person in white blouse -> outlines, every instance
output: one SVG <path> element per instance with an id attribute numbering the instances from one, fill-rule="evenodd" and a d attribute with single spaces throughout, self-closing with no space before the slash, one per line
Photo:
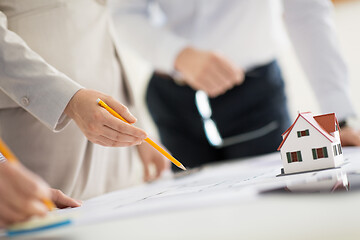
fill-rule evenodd
<path id="1" fill-rule="evenodd" d="M 332 4 L 326 0 L 276 0 L 272 1 L 256 0 L 214 0 L 210 1 L 194 0 L 185 1 L 177 0 L 113 0 L 111 4 L 116 30 L 123 39 L 147 59 L 155 68 L 154 74 L 147 84 L 146 97 L 148 108 L 159 130 L 160 136 L 165 146 L 188 167 L 195 167 L 205 163 L 266 153 L 276 150 L 281 141 L 281 135 L 290 125 L 283 80 L 276 59 L 278 50 L 282 43 L 281 21 L 284 22 L 301 64 L 315 92 L 323 113 L 335 112 L 339 120 L 344 124 L 349 117 L 356 116 L 348 92 L 348 75 L 346 67 L 339 51 L 333 22 L 331 18 Z M 345 127 L 341 132 L 343 145 L 360 145 L 359 134 L 349 127 Z M 154 21 L 154 9 L 161 9 L 162 21 Z M 153 8 L 155 3 L 160 8 Z"/>

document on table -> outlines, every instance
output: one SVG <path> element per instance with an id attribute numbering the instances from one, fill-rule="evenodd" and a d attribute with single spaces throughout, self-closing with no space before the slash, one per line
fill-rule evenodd
<path id="1" fill-rule="evenodd" d="M 343 176 L 342 172 L 360 171 L 360 148 L 344 148 L 345 165 L 340 169 L 335 169 L 276 177 L 280 172 L 282 165 L 279 153 L 275 153 L 247 159 L 227 162 L 215 165 L 206 166 L 197 170 L 190 170 L 188 175 L 185 171 L 179 175 L 171 178 L 158 180 L 152 183 L 110 193 L 85 201 L 82 207 L 74 209 L 59 210 L 59 214 L 66 214 L 70 212 L 78 213 L 74 223 L 79 225 L 142 215 L 153 214 L 166 211 L 179 211 L 187 209 L 228 204 L 237 204 L 248 201 L 252 201 L 256 198 L 262 197 L 259 193 L 270 189 L 287 187 L 295 185 L 299 182 L 306 182 L 312 184 L 320 180 L 329 179 L 328 183 L 336 182 L 339 176 Z M 359 161 L 350 161 L 349 158 L 354 159 L 359 159 Z M 325 184 L 323 180 L 321 184 Z"/>

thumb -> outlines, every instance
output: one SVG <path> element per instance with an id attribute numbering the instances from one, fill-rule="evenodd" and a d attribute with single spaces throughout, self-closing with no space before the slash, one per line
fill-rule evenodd
<path id="1" fill-rule="evenodd" d="M 82 202 L 78 200 L 73 199 L 66 195 L 61 191 L 57 189 L 51 189 L 52 197 L 52 199 L 57 207 L 59 208 L 63 208 L 72 207 L 70 208 L 78 207 L 82 205 Z"/>

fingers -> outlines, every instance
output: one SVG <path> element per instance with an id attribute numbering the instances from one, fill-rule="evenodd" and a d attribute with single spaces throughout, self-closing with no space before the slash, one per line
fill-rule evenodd
<path id="1" fill-rule="evenodd" d="M 114 99 L 110 97 L 106 99 L 107 103 L 108 106 L 110 107 L 121 116 L 130 123 L 135 123 L 137 119 L 131 114 L 127 107 L 114 100 Z"/>
<path id="2" fill-rule="evenodd" d="M 143 161 L 144 175 L 144 181 L 150 181 L 151 179 L 150 169 L 150 165 L 149 162 Z"/>
<path id="3" fill-rule="evenodd" d="M 239 85 L 243 82 L 244 78 L 243 73 L 240 69 L 236 67 L 225 58 L 217 54 L 213 54 L 211 58 L 212 64 L 213 65 L 209 70 L 214 82 L 216 82 L 216 86 L 209 90 L 208 91 L 208 95 L 211 97 L 215 97 L 223 94 L 227 91 L 233 88 L 234 86 Z"/>
<path id="4" fill-rule="evenodd" d="M 244 71 L 240 68 L 235 65 L 234 64 L 224 57 L 220 55 L 217 55 L 216 61 L 218 61 L 219 69 L 219 70 L 223 72 L 224 76 L 231 82 L 236 85 L 240 85 L 244 80 Z"/>
<path id="5" fill-rule="evenodd" d="M 124 122 L 121 120 L 113 116 L 110 113 L 106 112 L 104 114 L 105 118 L 104 121 L 104 125 L 109 128 L 107 129 L 102 129 L 102 135 L 112 140 L 120 142 L 131 142 L 135 144 L 139 141 L 140 141 L 144 140 L 147 136 L 146 132 L 136 127 Z"/>
<path id="6" fill-rule="evenodd" d="M 65 208 L 69 207 L 73 208 L 76 207 L 80 207 L 82 204 L 82 202 L 69 197 L 62 192 L 62 191 L 55 189 L 51 189 L 52 197 L 52 199 L 57 207 L 60 208 Z"/>
<path id="7" fill-rule="evenodd" d="M 42 180 L 30 172 L 19 164 L 5 163 L 1 165 L 0 174 L 0 208 L 7 208 L 10 215 L 3 214 L 5 215 L 0 216 L 0 220 L 12 222 L 21 221 L 33 215 L 42 215 L 46 214 L 47 210 L 46 206 L 41 201 L 44 197 L 48 196 L 47 191 L 41 190 L 43 185 Z M 30 186 L 32 192 L 25 187 Z"/>
<path id="8" fill-rule="evenodd" d="M 134 142 L 136 145 L 141 143 L 143 140 L 144 135 L 140 138 L 135 136 L 126 134 L 120 131 L 115 130 L 107 126 L 104 126 L 103 133 L 102 137 L 103 136 L 105 137 L 116 144 L 117 145 L 116 143 L 125 144 L 127 143 L 132 145 Z M 141 129 L 141 133 L 146 133 L 142 131 Z"/>
<path id="9" fill-rule="evenodd" d="M 171 163 L 167 158 L 160 154 L 158 154 L 157 161 L 154 161 L 155 166 L 156 170 L 156 178 L 159 178 L 164 171 L 170 169 Z M 164 146 L 162 146 L 165 150 L 169 152 Z"/>
<path id="10" fill-rule="evenodd" d="M 71 99 L 65 109 L 65 113 L 75 121 L 78 126 L 89 140 L 89 141 L 106 146 L 114 146 L 118 147 L 135 145 L 146 138 L 146 133 L 142 130 L 129 124 L 130 123 L 134 123 L 136 120 L 125 106 L 115 100 L 111 97 L 93 90 L 81 89 Z M 102 99 L 111 108 L 129 122 L 127 123 L 115 117 L 105 109 L 97 104 L 97 100 L 98 98 Z"/>
<path id="11" fill-rule="evenodd" d="M 160 153 L 149 145 L 149 144 L 144 143 L 138 146 L 137 146 L 141 159 L 143 163 L 144 171 L 144 179 L 145 181 L 149 181 L 154 180 L 160 177 L 163 171 L 170 168 L 170 161 Z"/>
<path id="12" fill-rule="evenodd" d="M 28 197 L 31 198 L 31 197 L 39 199 L 48 199 L 51 197 L 48 184 L 47 184 L 39 177 L 31 172 L 21 165 L 20 165 L 18 170 L 21 171 L 21 174 L 13 173 L 18 176 L 14 178 L 13 184 L 14 183 L 15 184 L 17 189 L 22 192 Z"/>
<path id="13" fill-rule="evenodd" d="M 159 167 L 156 166 L 157 165 L 157 161 L 161 160 L 163 157 L 160 153 L 147 143 L 143 143 L 137 147 L 141 160 L 143 164 L 144 177 L 144 181 L 149 181 L 153 180 L 159 176 L 161 175 L 157 172 L 159 168 Z M 155 173 L 154 170 L 156 170 L 157 171 Z M 153 165 L 155 165 L 154 169 Z"/>
<path id="14" fill-rule="evenodd" d="M 178 56 L 175 62 L 175 68 L 182 73 L 185 82 L 190 86 L 196 90 L 203 90 L 211 97 L 216 97 L 224 93 L 235 86 L 242 83 L 244 79 L 244 72 L 238 67 L 237 67 L 227 59 L 221 55 L 213 52 L 199 50 L 192 48 L 185 48 Z"/>
<path id="15" fill-rule="evenodd" d="M 341 129 L 340 130 L 340 134 L 341 142 L 343 146 L 360 146 L 360 133 L 354 129 L 350 127 L 345 127 Z"/>
<path id="16" fill-rule="evenodd" d="M 204 91 L 208 96 L 215 97 L 219 95 L 223 92 L 223 88 L 221 82 L 219 82 L 217 78 L 212 74 L 207 74 L 202 77 L 202 79 L 199 79 L 197 80 L 199 87 L 198 89 L 200 89 Z"/>
<path id="17" fill-rule="evenodd" d="M 168 169 L 170 166 L 169 161 L 167 159 L 163 158 L 162 161 L 157 161 L 155 162 L 156 174 L 155 178 L 159 178 L 164 170 Z"/>
<path id="18" fill-rule="evenodd" d="M 0 228 L 3 228 L 7 226 L 5 225 L 7 225 L 5 221 L 1 220 L 1 214 L 0 217 Z"/>
<path id="19" fill-rule="evenodd" d="M 208 92 L 209 97 L 215 97 L 223 94 L 227 91 L 234 87 L 235 84 L 218 68 L 213 68 L 211 72 L 212 77 L 216 83 L 216 86 L 211 89 L 209 89 L 209 94 Z"/>
<path id="20" fill-rule="evenodd" d="M 104 146 L 109 147 L 127 147 L 135 145 L 138 145 L 142 143 L 142 141 L 136 142 L 126 142 L 114 141 L 104 136 L 98 136 L 97 141 L 94 143 Z"/>
<path id="21" fill-rule="evenodd" d="M 0 165 L 0 225 L 9 224 L 25 220 L 32 216 L 37 215 L 41 216 L 46 214 L 47 210 L 46 206 L 41 201 L 40 197 L 47 196 L 47 192 L 41 189 L 45 184 L 38 177 L 31 173 L 20 164 L 4 163 Z M 28 186 L 31 189 L 27 189 Z"/>
<path id="22" fill-rule="evenodd" d="M 26 195 L 22 192 L 17 189 L 15 189 L 14 185 L 10 182 L 6 183 L 4 183 L 8 186 L 4 186 L 4 184 L 1 184 L 0 188 L 0 192 L 5 193 L 7 193 L 1 196 L 1 200 L 3 205 L 5 205 L 10 209 L 14 209 L 14 211 L 19 212 L 24 212 L 24 214 L 28 213 L 28 209 L 26 209 L 27 202 L 28 202 L 25 197 Z"/>
<path id="23" fill-rule="evenodd" d="M 91 124 L 90 131 L 86 131 L 87 138 L 94 143 L 99 144 L 103 146 L 120 147 L 125 147 L 139 144 L 147 137 L 146 132 L 121 120 L 113 116 L 104 109 L 97 109 L 103 114 L 102 117 L 98 117 L 96 122 Z M 100 125 L 104 123 L 106 125 Z"/>
<path id="24" fill-rule="evenodd" d="M 45 205 L 41 201 L 33 199 L 28 199 L 21 195 L 15 195 L 11 194 L 12 199 L 1 199 L 0 206 L 0 221 L 2 221 L 6 224 L 9 224 L 26 220 L 27 219 L 32 216 L 42 216 L 47 213 L 47 209 Z"/>
<path id="25" fill-rule="evenodd" d="M 107 138 L 103 136 L 98 136 L 96 140 L 94 141 L 93 142 L 102 146 L 106 147 L 110 146 L 111 147 L 115 147 L 116 143 L 116 142 Z M 118 146 L 121 147 L 125 147 L 123 146 Z"/>
<path id="26" fill-rule="evenodd" d="M 5 225 L 23 221 L 27 219 L 27 215 L 21 212 L 14 210 L 13 209 L 13 208 L 6 206 L 7 205 L 1 202 L 0 205 L 0 218 L 5 224 Z"/>

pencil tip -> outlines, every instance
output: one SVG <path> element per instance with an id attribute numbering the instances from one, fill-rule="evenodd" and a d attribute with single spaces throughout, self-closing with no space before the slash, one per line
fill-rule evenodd
<path id="1" fill-rule="evenodd" d="M 187 170 L 182 164 L 178 167 L 185 171 L 186 170 Z"/>
<path id="2" fill-rule="evenodd" d="M 99 97 L 97 100 L 97 102 L 98 104 L 101 100 Z"/>

